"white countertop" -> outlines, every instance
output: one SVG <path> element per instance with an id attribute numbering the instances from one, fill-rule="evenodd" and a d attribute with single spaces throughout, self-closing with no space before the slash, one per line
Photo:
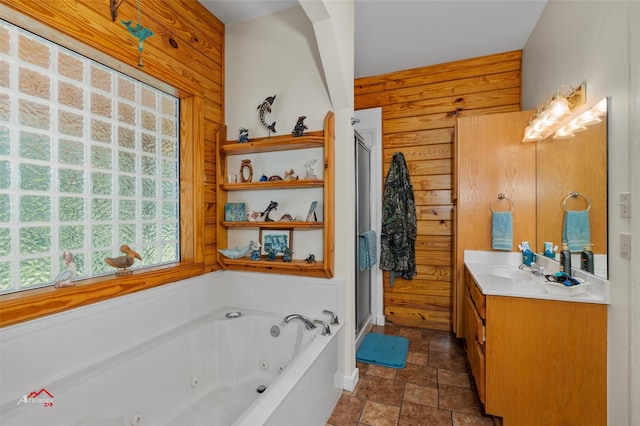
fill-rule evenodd
<path id="1" fill-rule="evenodd" d="M 547 280 L 543 277 L 533 275 L 530 271 L 517 269 L 522 262 L 522 256 L 520 252 L 506 252 L 474 251 L 466 250 L 464 254 L 464 262 L 471 274 L 478 284 L 483 294 L 488 295 L 530 298 L 583 303 L 610 304 L 610 286 L 609 281 L 581 271 L 572 269 L 572 276 L 576 276 L 585 280 L 587 285 L 584 293 L 572 295 L 569 293 L 578 289 L 572 287 L 562 288 L 548 288 Z M 558 271 L 559 263 L 541 256 L 536 261 L 545 268 L 545 274 L 552 274 Z"/>

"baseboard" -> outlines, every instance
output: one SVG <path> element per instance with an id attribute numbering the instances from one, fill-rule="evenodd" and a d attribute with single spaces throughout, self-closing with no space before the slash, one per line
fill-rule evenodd
<path id="1" fill-rule="evenodd" d="M 359 379 L 359 369 L 355 368 L 351 376 L 341 376 L 336 374 L 335 378 L 335 383 L 336 387 L 341 387 L 341 388 L 350 392 L 354 389 Z"/>
<path id="2" fill-rule="evenodd" d="M 384 326 L 385 324 L 385 316 L 383 315 L 380 315 L 376 316 L 376 325 L 380 326 Z"/>

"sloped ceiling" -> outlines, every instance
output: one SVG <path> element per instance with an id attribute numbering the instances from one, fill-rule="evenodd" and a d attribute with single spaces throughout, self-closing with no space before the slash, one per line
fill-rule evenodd
<path id="1" fill-rule="evenodd" d="M 525 48 L 524 47 L 548 0 L 449 0 L 445 1 L 427 0 L 355 0 L 355 61 L 354 70 L 356 78 L 377 75 L 395 71 L 431 65 Z M 269 14 L 298 4 L 297 0 L 198 0 L 226 25 Z"/>

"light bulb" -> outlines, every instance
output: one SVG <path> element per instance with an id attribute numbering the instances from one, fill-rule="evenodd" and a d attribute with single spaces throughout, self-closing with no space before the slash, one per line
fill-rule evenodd
<path id="1" fill-rule="evenodd" d="M 559 120 L 571 112 L 569 106 L 567 99 L 563 97 L 556 97 L 551 103 L 548 110 L 549 112 L 549 117 L 552 117 L 555 121 Z"/>

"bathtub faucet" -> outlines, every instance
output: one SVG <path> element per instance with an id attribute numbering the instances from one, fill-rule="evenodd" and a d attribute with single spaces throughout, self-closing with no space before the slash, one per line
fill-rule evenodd
<path id="1" fill-rule="evenodd" d="M 331 334 L 331 330 L 329 325 L 326 321 L 314 319 L 313 322 L 317 324 L 321 324 L 322 326 L 322 333 L 320 333 L 324 336 L 330 336 Z"/>
<path id="2" fill-rule="evenodd" d="M 316 326 L 312 321 L 300 314 L 291 314 L 286 316 L 283 320 L 285 323 L 289 323 L 292 320 L 297 319 L 301 321 L 305 324 L 306 329 L 310 330 L 316 328 Z"/>

